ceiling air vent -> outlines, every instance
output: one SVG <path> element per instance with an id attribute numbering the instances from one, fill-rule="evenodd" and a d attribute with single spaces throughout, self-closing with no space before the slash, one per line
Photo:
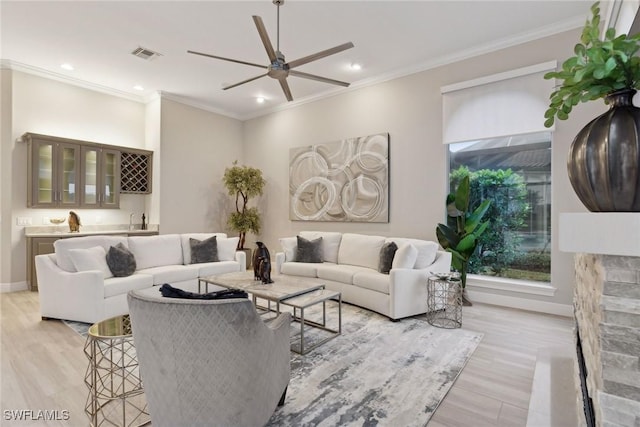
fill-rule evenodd
<path id="1" fill-rule="evenodd" d="M 148 49 L 142 47 L 138 47 L 130 53 L 135 56 L 136 56 L 145 60 L 151 60 L 155 58 L 156 57 L 161 56 L 161 54 Z"/>

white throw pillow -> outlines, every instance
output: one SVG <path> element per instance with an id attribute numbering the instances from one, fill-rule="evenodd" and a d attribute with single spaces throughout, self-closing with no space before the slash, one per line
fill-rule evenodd
<path id="1" fill-rule="evenodd" d="M 104 279 L 113 277 L 106 260 L 106 253 L 103 247 L 99 246 L 95 246 L 87 249 L 69 249 L 69 255 L 77 272 L 97 270 L 101 271 Z"/>
<path id="2" fill-rule="evenodd" d="M 379 260 L 380 250 L 385 242 L 385 238 L 381 236 L 374 236 L 348 233 L 344 233 L 341 240 L 338 258 L 338 263 L 366 267 L 377 271 Z"/>
<path id="3" fill-rule="evenodd" d="M 219 261 L 234 261 L 238 243 L 240 237 L 226 238 L 221 238 L 217 237 L 217 243 L 218 257 Z"/>
<path id="4" fill-rule="evenodd" d="M 429 267 L 435 260 L 439 246 L 436 242 L 417 239 L 405 238 L 387 238 L 387 241 L 395 241 L 399 247 L 406 243 L 412 244 L 418 251 L 416 262 L 413 268 L 418 269 L 423 269 Z"/>
<path id="5" fill-rule="evenodd" d="M 294 262 L 297 248 L 297 237 L 287 237 L 285 238 L 280 238 L 279 241 L 281 245 L 283 251 L 285 255 L 285 262 Z"/>
<path id="6" fill-rule="evenodd" d="M 416 247 L 409 243 L 405 243 L 400 245 L 394 256 L 392 263 L 392 269 L 400 268 L 407 269 L 413 269 L 417 258 L 418 252 Z"/>
<path id="7" fill-rule="evenodd" d="M 88 249 L 96 246 L 100 246 L 104 248 L 106 253 L 110 247 L 122 243 L 126 247 L 128 246 L 127 237 L 125 236 L 111 236 L 97 235 L 95 236 L 90 236 L 67 238 L 59 239 L 54 242 L 54 248 L 56 256 L 56 262 L 61 269 L 70 272 L 75 272 L 77 271 L 71 260 L 69 252 L 72 249 Z"/>
<path id="8" fill-rule="evenodd" d="M 304 238 L 311 241 L 316 239 L 322 237 L 323 261 L 328 262 L 337 263 L 340 245 L 342 237 L 342 233 L 338 232 L 303 231 L 301 231 L 299 235 Z"/>

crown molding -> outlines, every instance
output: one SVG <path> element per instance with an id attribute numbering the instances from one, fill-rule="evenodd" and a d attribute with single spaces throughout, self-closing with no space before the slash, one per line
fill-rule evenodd
<path id="1" fill-rule="evenodd" d="M 46 70 L 22 63 L 7 59 L 0 59 L 0 68 L 9 70 L 22 72 L 60 82 L 82 88 L 122 98 L 141 103 L 144 103 L 144 97 L 109 87 L 89 82 Z"/>
<path id="2" fill-rule="evenodd" d="M 212 106 L 207 104 L 195 101 L 192 99 L 168 92 L 162 91 L 157 91 L 155 96 L 160 96 L 161 99 L 167 99 L 173 101 L 196 108 L 231 118 L 242 121 L 243 120 L 242 116 L 227 110 Z"/>

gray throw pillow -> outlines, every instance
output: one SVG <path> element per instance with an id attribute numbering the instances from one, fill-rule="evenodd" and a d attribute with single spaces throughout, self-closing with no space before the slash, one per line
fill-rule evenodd
<path id="1" fill-rule="evenodd" d="M 390 272 L 395 254 L 398 248 L 395 242 L 388 242 L 383 245 L 380 251 L 378 270 L 380 273 L 387 274 Z"/>
<path id="2" fill-rule="evenodd" d="M 321 237 L 311 241 L 301 237 L 297 235 L 297 247 L 295 259 L 295 262 L 318 263 L 323 263 L 323 253 L 322 242 L 323 238 Z"/>
<path id="3" fill-rule="evenodd" d="M 106 257 L 107 264 L 114 277 L 124 277 L 132 275 L 136 269 L 136 262 L 133 254 L 123 243 L 119 243 L 115 246 L 111 246 L 108 251 Z"/>
<path id="4" fill-rule="evenodd" d="M 189 238 L 191 255 L 191 264 L 211 262 L 219 262 L 217 246 L 217 236 L 212 236 L 212 237 L 201 241 L 193 238 Z"/>

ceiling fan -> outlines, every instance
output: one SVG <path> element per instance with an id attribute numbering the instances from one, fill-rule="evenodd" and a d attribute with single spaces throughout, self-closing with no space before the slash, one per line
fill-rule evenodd
<path id="1" fill-rule="evenodd" d="M 253 19 L 270 61 L 270 65 L 264 65 L 212 55 L 205 53 L 188 50 L 189 53 L 232 62 L 267 69 L 265 73 L 222 88 L 225 90 L 256 80 L 262 77 L 267 76 L 278 80 L 288 101 L 294 101 L 286 78 L 290 75 L 346 87 L 350 85 L 349 83 L 319 76 L 294 70 L 295 68 L 305 64 L 340 52 L 350 48 L 354 47 L 353 42 L 349 42 L 288 62 L 285 61 L 285 57 L 279 49 L 279 26 L 280 18 L 279 9 L 285 0 L 271 0 L 277 7 L 277 40 L 275 52 L 260 16 L 253 15 Z"/>

